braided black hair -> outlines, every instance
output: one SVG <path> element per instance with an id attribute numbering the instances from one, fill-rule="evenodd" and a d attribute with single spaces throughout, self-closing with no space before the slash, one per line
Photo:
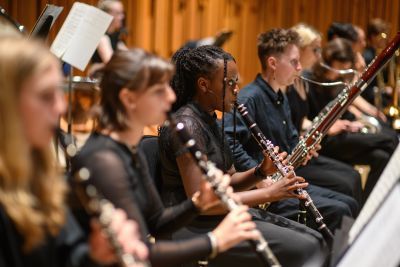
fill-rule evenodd
<path id="1" fill-rule="evenodd" d="M 218 67 L 218 60 L 223 60 L 224 76 L 222 81 L 223 85 L 222 96 L 223 102 L 221 135 L 222 139 L 220 143 L 223 157 L 223 164 L 225 167 L 225 158 L 224 123 L 225 101 L 225 95 L 227 72 L 227 62 L 231 60 L 235 61 L 232 55 L 220 48 L 215 46 L 202 46 L 192 49 L 185 47 L 180 49 L 173 55 L 172 60 L 176 67 L 176 72 L 171 81 L 171 86 L 175 92 L 177 99 L 172 109 L 175 111 L 192 100 L 196 93 L 196 88 L 197 80 L 200 76 L 204 76 L 210 79 Z"/>
<path id="2" fill-rule="evenodd" d="M 185 47 L 180 49 L 173 55 L 172 60 L 176 67 L 176 72 L 171 81 L 171 86 L 175 92 L 177 99 L 173 107 L 173 111 L 175 111 L 193 99 L 196 93 L 196 86 L 197 80 L 201 75 L 210 78 L 218 67 L 218 60 L 224 60 L 228 61 L 231 60 L 235 61 L 232 55 L 226 52 L 220 48 L 215 46 L 201 46 L 197 48 L 192 49 Z"/>

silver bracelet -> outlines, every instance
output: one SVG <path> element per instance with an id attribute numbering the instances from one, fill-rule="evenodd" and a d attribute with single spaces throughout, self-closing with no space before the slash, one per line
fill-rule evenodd
<path id="1" fill-rule="evenodd" d="M 215 236 L 212 232 L 208 232 L 207 235 L 210 241 L 211 245 L 211 252 L 209 256 L 210 259 L 215 258 L 217 256 L 218 252 L 218 247 L 217 240 Z"/>

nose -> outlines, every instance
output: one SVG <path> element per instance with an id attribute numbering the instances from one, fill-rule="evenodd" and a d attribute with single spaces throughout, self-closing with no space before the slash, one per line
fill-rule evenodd
<path id="1" fill-rule="evenodd" d="M 235 84 L 235 86 L 233 90 L 234 97 L 235 95 L 236 97 L 239 91 L 239 85 L 237 84 Z"/>
<path id="2" fill-rule="evenodd" d="M 298 61 L 298 63 L 296 67 L 296 71 L 300 72 L 302 70 L 302 66 L 300 61 Z"/>
<path id="3" fill-rule="evenodd" d="M 176 100 L 176 95 L 172 88 L 170 88 L 172 87 L 168 85 L 167 90 L 167 99 L 170 103 L 174 103 Z"/>
<path id="4" fill-rule="evenodd" d="M 59 90 L 56 95 L 55 99 L 54 108 L 55 113 L 59 116 L 65 113 L 66 109 L 66 103 L 64 95 L 62 91 L 60 90 Z"/>

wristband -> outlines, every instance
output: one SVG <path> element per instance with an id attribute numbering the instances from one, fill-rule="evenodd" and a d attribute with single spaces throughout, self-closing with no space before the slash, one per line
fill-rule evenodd
<path id="1" fill-rule="evenodd" d="M 210 254 L 209 257 L 211 259 L 216 257 L 218 253 L 218 247 L 217 240 L 215 236 L 212 232 L 208 232 L 207 235 L 210 241 L 211 245 L 211 249 L 212 249 Z"/>

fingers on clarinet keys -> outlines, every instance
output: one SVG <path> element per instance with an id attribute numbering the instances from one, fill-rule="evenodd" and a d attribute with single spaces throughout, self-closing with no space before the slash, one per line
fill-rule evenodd
<path id="1" fill-rule="evenodd" d="M 215 195 L 213 187 L 208 181 L 202 180 L 200 190 L 193 195 L 192 200 L 197 209 L 203 212 L 208 210 L 214 207 L 220 203 L 219 196 Z M 232 194 L 233 190 L 229 185 L 231 181 L 231 177 L 219 170 L 215 172 L 215 178 L 214 182 L 220 192 L 224 192 L 227 194 Z"/>
<path id="2" fill-rule="evenodd" d="M 299 189 L 303 189 L 307 187 L 308 185 L 308 184 L 303 177 L 298 176 L 294 176 L 293 172 L 292 174 L 291 172 L 289 175 L 285 177 L 287 188 L 287 189 L 290 193 L 292 196 L 300 199 L 304 199 L 306 195 L 302 194 L 298 194 L 294 192 Z"/>
<path id="3" fill-rule="evenodd" d="M 145 244 L 141 241 L 138 226 L 133 220 L 127 220 L 125 212 L 119 209 L 114 209 L 111 205 L 108 211 L 104 212 L 102 217 L 98 220 L 94 219 L 91 222 L 91 226 L 92 230 L 89 239 L 90 251 L 90 255 L 92 259 L 101 264 L 109 264 L 116 263 L 118 259 L 117 253 L 121 253 L 124 258 L 124 262 L 129 263 L 128 267 L 137 267 L 145 265 L 135 264 L 135 259 L 144 260 L 148 257 L 148 250 Z M 111 244 L 110 235 L 115 236 L 116 240 L 121 246 L 121 251 L 116 251 L 115 244 Z M 105 223 L 109 225 L 108 231 L 104 232 L 101 225 Z"/>
<path id="4" fill-rule="evenodd" d="M 216 240 L 218 253 L 224 252 L 232 247 L 245 240 L 253 239 L 254 240 L 258 239 L 260 236 L 259 232 L 256 229 L 256 224 L 251 220 L 252 218 L 248 212 L 248 206 L 242 205 L 230 212 L 212 233 Z"/>

